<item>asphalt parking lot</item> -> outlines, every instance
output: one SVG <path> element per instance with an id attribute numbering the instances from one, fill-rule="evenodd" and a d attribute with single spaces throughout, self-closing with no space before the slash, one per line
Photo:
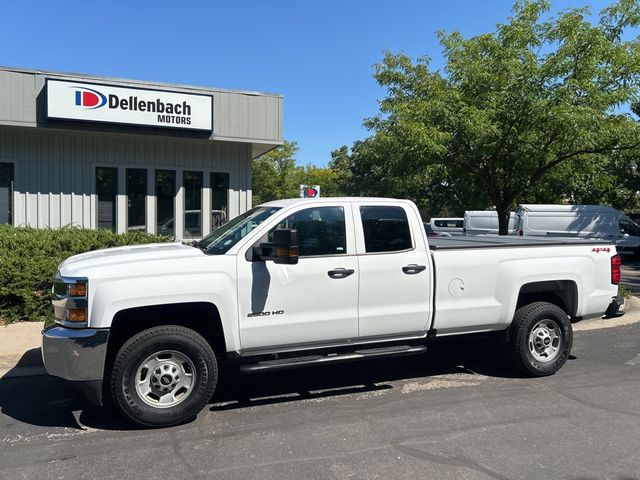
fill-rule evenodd
<path id="1" fill-rule="evenodd" d="M 635 295 L 640 295 L 640 261 L 631 261 L 624 258 L 622 268 L 622 283 Z"/>
<path id="2" fill-rule="evenodd" d="M 0 379 L 0 479 L 147 479 L 151 478 L 224 479 L 401 479 L 408 478 L 495 479 L 640 479 L 640 323 L 613 328 L 576 332 L 572 359 L 556 376 L 538 379 L 517 378 L 506 366 L 492 339 L 473 338 L 439 343 L 427 355 L 227 379 L 217 399 L 195 420 L 183 426 L 158 430 L 135 430 L 108 411 L 89 406 L 77 392 L 50 376 Z"/>

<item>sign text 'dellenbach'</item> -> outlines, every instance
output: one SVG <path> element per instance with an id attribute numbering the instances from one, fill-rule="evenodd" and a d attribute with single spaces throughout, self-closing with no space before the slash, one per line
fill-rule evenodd
<path id="1" fill-rule="evenodd" d="M 212 131 L 212 96 L 142 89 L 117 87 L 73 82 L 51 80 L 47 81 L 47 118 L 64 119 L 123 124 Z"/>

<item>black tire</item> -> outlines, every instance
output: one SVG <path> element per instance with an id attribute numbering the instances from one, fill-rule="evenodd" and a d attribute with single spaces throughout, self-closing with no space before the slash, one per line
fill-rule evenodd
<path id="1" fill-rule="evenodd" d="M 540 377 L 554 374 L 566 363 L 571 351 L 573 339 L 572 325 L 566 312 L 556 305 L 545 302 L 539 301 L 523 306 L 517 310 L 509 330 L 509 340 L 508 344 L 510 356 L 515 368 L 526 375 Z M 558 338 L 557 347 L 552 355 L 544 352 L 554 350 L 547 345 L 554 345 L 555 339 L 551 340 L 546 345 L 547 338 Z M 531 335 L 535 327 L 537 335 Z M 536 345 L 542 347 L 537 350 Z M 546 354 L 548 359 L 542 358 Z M 548 336 L 549 331 L 552 335 Z"/>
<path id="2" fill-rule="evenodd" d="M 136 424 L 149 427 L 164 427 L 180 424 L 195 417 L 212 397 L 216 387 L 218 376 L 218 367 L 215 355 L 209 343 L 198 333 L 185 327 L 169 325 L 151 328 L 143 331 L 128 340 L 118 351 L 110 375 L 109 388 L 114 405 L 125 416 Z M 149 380 L 144 382 L 150 390 L 149 394 L 143 396 L 136 386 L 136 375 Z M 154 384 L 159 388 L 174 388 L 169 391 L 173 396 L 168 397 L 174 404 L 160 405 L 160 398 L 167 394 L 155 389 Z M 150 365 L 150 361 L 161 362 L 151 368 L 161 376 L 155 375 L 142 365 Z M 188 387 L 179 385 L 180 374 L 190 380 Z M 177 387 L 183 391 L 179 399 L 175 401 L 173 392 L 180 393 Z M 173 382 L 165 386 L 157 380 Z M 155 357 L 159 352 L 169 352 Z M 162 375 L 166 369 L 170 375 Z"/>

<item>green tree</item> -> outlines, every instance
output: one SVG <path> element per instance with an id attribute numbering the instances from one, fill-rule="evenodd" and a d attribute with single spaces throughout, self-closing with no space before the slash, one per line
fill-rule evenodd
<path id="1" fill-rule="evenodd" d="M 344 194 L 341 188 L 340 173 L 337 169 L 318 167 L 310 164 L 305 167 L 298 166 L 295 156 L 298 150 L 297 142 L 285 141 L 283 145 L 261 156 L 253 162 L 253 204 L 257 205 L 273 200 L 299 197 L 299 185 L 321 185 L 321 196 L 328 197 L 340 196 Z"/>
<path id="2" fill-rule="evenodd" d="M 640 4 L 635 0 L 622 0 L 603 10 L 597 25 L 587 21 L 587 8 L 571 10 L 549 19 L 544 19 L 551 6 L 547 0 L 516 2 L 509 22 L 497 25 L 495 32 L 464 39 L 459 33 L 439 33 L 446 63 L 444 72 L 432 70 L 426 57 L 414 61 L 406 55 L 388 53 L 376 68 L 375 77 L 388 93 L 380 103 L 380 114 L 364 122 L 374 135 L 353 147 L 350 168 L 359 189 L 366 183 L 376 192 L 407 196 L 441 208 L 447 194 L 453 207 L 494 206 L 499 214 L 500 234 L 506 234 L 510 209 L 520 200 L 531 198 L 559 199 L 564 194 L 580 194 L 577 172 L 596 181 L 599 162 L 621 166 L 622 171 L 634 170 L 624 166 L 630 155 L 637 155 L 640 139 L 640 127 L 626 108 L 637 103 L 640 74 L 640 43 L 637 38 L 624 40 L 626 29 L 640 25 Z M 606 183 L 598 186 L 604 194 L 616 186 Z"/>
<path id="3" fill-rule="evenodd" d="M 343 195 L 354 195 L 358 192 L 353 188 L 352 161 L 348 146 L 344 145 L 337 149 L 332 151 L 331 152 L 331 159 L 328 164 L 328 169 L 334 172 L 336 178 L 335 180 L 337 190 Z"/>
<path id="4" fill-rule="evenodd" d="M 299 188 L 298 178 L 299 176 L 299 169 L 296 164 L 295 156 L 298 149 L 297 143 L 285 141 L 283 145 L 269 152 L 254 160 L 252 169 L 253 181 L 253 204 L 256 205 L 278 199 L 298 197 Z"/>
<path id="5" fill-rule="evenodd" d="M 323 168 L 312 165 L 308 165 L 305 167 L 299 169 L 298 180 L 298 185 L 320 185 L 320 192 L 322 197 L 334 197 L 343 195 L 338 180 L 338 172 L 330 168 Z"/>

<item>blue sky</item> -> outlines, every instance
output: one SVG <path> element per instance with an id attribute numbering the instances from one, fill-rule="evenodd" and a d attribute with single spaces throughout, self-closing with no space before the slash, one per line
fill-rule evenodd
<path id="1" fill-rule="evenodd" d="M 227 88 L 281 93 L 285 98 L 285 138 L 299 143 L 298 163 L 324 165 L 330 160 L 330 150 L 368 136 L 361 121 L 377 112 L 377 101 L 385 95 L 372 78 L 373 64 L 380 61 L 384 50 L 401 51 L 415 57 L 428 54 L 437 68 L 442 65 L 441 50 L 434 32 L 457 30 L 468 36 L 490 31 L 509 16 L 512 4 L 511 0 L 385 1 L 231 1 L 167 2 L 163 1 L 55 2 L 21 0 L 2 4 L 3 27 L 0 31 L 0 65 Z M 587 5 L 596 13 L 611 2 L 600 0 L 554 0 L 553 11 Z"/>

